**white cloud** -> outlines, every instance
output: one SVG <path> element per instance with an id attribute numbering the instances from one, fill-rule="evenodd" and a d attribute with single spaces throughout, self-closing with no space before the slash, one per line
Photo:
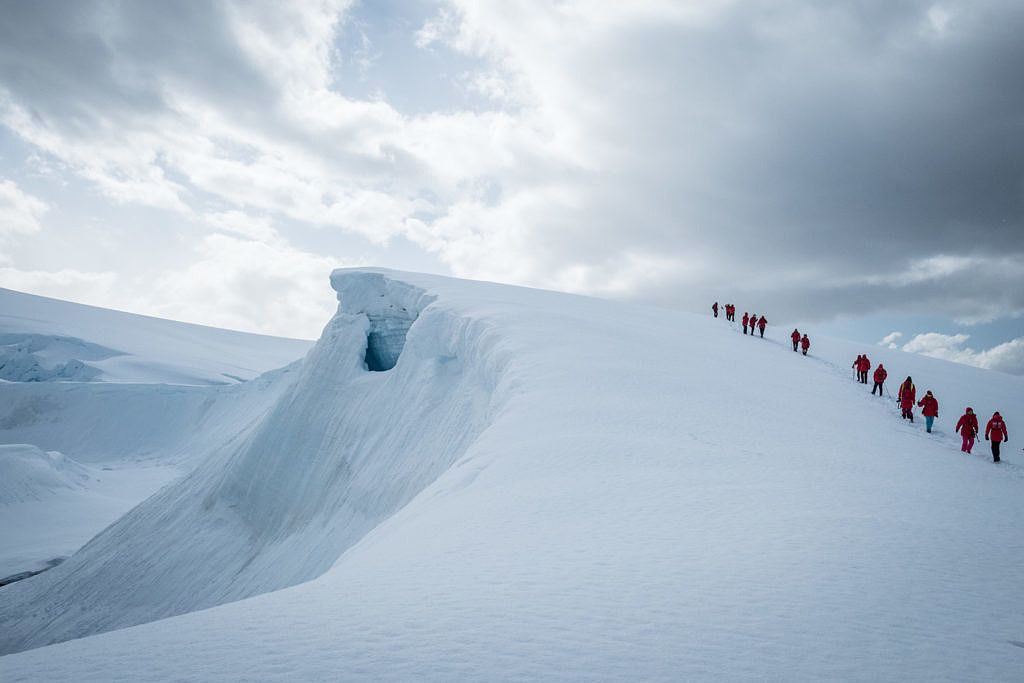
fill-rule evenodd
<path id="1" fill-rule="evenodd" d="M 46 203 L 34 196 L 25 192 L 13 181 L 0 179 L 0 238 L 10 238 L 16 235 L 27 235 L 37 232 L 42 229 L 41 218 L 50 209 Z"/>
<path id="2" fill-rule="evenodd" d="M 898 347 L 897 340 L 904 336 L 902 332 L 894 331 L 886 336 L 877 343 L 880 345 L 892 349 L 897 349 Z"/>
<path id="3" fill-rule="evenodd" d="M 53 271 L 35 270 L 22 270 L 12 267 L 0 267 L 0 286 L 7 288 L 30 293 L 86 303 L 104 301 L 110 305 L 114 305 L 116 274 L 111 272 L 90 272 L 67 268 Z"/>
<path id="4" fill-rule="evenodd" d="M 276 240 L 269 243 L 220 234 L 204 237 L 196 248 L 198 259 L 183 269 L 165 272 L 154 279 L 150 287 L 155 294 L 146 308 L 159 316 L 247 331 L 293 337 L 316 338 L 334 310 L 336 302 L 328 283 L 330 272 L 337 267 L 363 264 L 314 255 Z"/>
<path id="5" fill-rule="evenodd" d="M 978 350 L 965 346 L 971 336 L 964 334 L 948 335 L 934 332 L 917 335 L 902 346 L 901 350 L 988 369 L 997 370 L 1013 374 L 1024 374 L 1024 337 L 1019 337 L 986 350 Z"/>

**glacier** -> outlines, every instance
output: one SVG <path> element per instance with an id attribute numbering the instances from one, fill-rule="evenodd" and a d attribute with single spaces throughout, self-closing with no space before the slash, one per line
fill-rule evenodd
<path id="1" fill-rule="evenodd" d="M 1001 466 L 960 453 L 950 425 L 967 403 L 984 416 L 999 408 L 1013 431 L 1024 415 L 1021 378 L 879 348 L 867 352 L 887 365 L 894 384 L 908 374 L 940 398 L 942 416 L 933 435 L 899 420 L 892 405 L 849 380 L 847 365 L 864 348 L 818 337 L 807 359 L 789 351 L 784 329 L 753 340 L 719 319 L 537 290 L 377 269 L 342 269 L 331 275 L 340 306 L 316 344 L 300 362 L 235 386 L 180 388 L 182 414 L 209 416 L 192 430 L 180 426 L 147 438 L 127 430 L 124 458 L 135 444 L 152 458 L 169 458 L 188 473 L 128 512 L 59 566 L 0 590 L 0 674 L 4 680 L 411 680 L 811 679 L 1012 680 L 1024 657 L 1024 597 L 1015 588 L 1024 556 L 1024 461 L 1014 451 Z M 34 384 L 35 420 L 16 424 L 10 437 L 37 444 L 46 419 L 83 420 L 88 411 L 48 408 L 54 389 Z M 119 386 L 99 413 L 133 404 Z M 113 444 L 117 430 L 109 425 L 101 441 Z"/>

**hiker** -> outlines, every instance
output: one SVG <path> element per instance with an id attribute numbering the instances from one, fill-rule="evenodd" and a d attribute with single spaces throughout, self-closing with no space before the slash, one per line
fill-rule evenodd
<path id="1" fill-rule="evenodd" d="M 1006 425 L 998 411 L 996 411 L 986 425 L 985 439 L 989 441 L 991 435 L 991 448 L 993 456 L 993 462 L 1000 462 L 1000 442 L 1008 442 L 1008 433 Z"/>
<path id="2" fill-rule="evenodd" d="M 755 329 L 758 321 L 758 316 L 755 314 L 753 314 L 750 319 L 750 335 L 753 337 L 755 333 Z"/>
<path id="3" fill-rule="evenodd" d="M 797 352 L 801 339 L 801 333 L 795 328 L 791 334 L 791 338 L 794 352 Z"/>
<path id="4" fill-rule="evenodd" d="M 871 363 L 869 359 L 865 353 L 862 357 L 862 362 L 859 380 L 864 384 L 867 384 L 868 380 L 868 373 L 871 367 Z"/>
<path id="5" fill-rule="evenodd" d="M 876 394 L 875 393 L 876 388 L 880 397 L 883 395 L 883 386 L 888 373 L 884 368 L 883 364 L 880 363 L 873 375 L 874 382 L 874 386 L 872 390 L 872 395 Z"/>
<path id="6" fill-rule="evenodd" d="M 806 356 L 808 352 L 810 345 L 810 341 L 807 335 L 803 334 L 800 342 L 802 350 L 802 355 Z"/>
<path id="7" fill-rule="evenodd" d="M 758 320 L 758 327 L 760 334 L 760 336 L 763 340 L 765 329 L 767 324 L 767 320 L 764 316 L 760 316 L 762 317 Z"/>
<path id="8" fill-rule="evenodd" d="M 730 321 L 735 322 L 736 320 L 736 308 L 735 304 L 731 304 L 730 307 Z"/>
<path id="9" fill-rule="evenodd" d="M 718 317 L 719 307 L 719 305 L 717 301 L 713 304 L 712 308 L 715 319 L 716 318 Z"/>
<path id="10" fill-rule="evenodd" d="M 960 433 L 962 437 L 962 452 L 970 454 L 974 444 L 975 438 L 978 433 L 979 429 L 978 419 L 971 407 L 967 407 L 964 415 L 961 416 L 956 425 L 955 431 Z"/>
<path id="11" fill-rule="evenodd" d="M 914 420 L 913 413 L 913 409 L 916 398 L 916 388 L 913 383 L 912 379 L 909 375 L 900 388 L 897 398 L 902 411 L 902 419 L 909 419 L 912 423 Z"/>
<path id="12" fill-rule="evenodd" d="M 923 408 L 922 412 L 926 421 L 926 432 L 931 433 L 934 421 L 938 416 L 938 403 L 930 390 L 928 390 L 925 395 L 917 405 Z"/>
<path id="13" fill-rule="evenodd" d="M 747 334 L 747 326 L 748 328 L 750 318 L 748 313 L 745 312 L 741 322 L 743 327 L 743 334 Z"/>
<path id="14" fill-rule="evenodd" d="M 857 381 L 859 382 L 861 378 L 863 355 L 858 355 L 851 367 L 855 369 L 856 373 Z"/>

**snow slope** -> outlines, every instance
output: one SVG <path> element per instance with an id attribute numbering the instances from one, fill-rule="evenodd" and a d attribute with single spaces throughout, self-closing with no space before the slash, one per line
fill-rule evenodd
<path id="1" fill-rule="evenodd" d="M 281 367 L 301 357 L 310 348 L 310 342 L 231 331 L 137 315 L 42 297 L 0 288 L 0 379 L 10 381 L 52 381 L 56 380 L 199 384 L 226 384 L 250 379 L 263 372 Z"/>
<path id="2" fill-rule="evenodd" d="M 239 433 L 236 447 L 208 455 L 194 473 L 145 502 L 56 569 L 0 590 L 0 645 L 8 652 L 178 614 L 174 617 L 0 658 L 2 680 L 410 680 L 811 679 L 1018 680 L 1024 667 L 1024 533 L 1024 466 L 1013 436 L 1023 418 L 1022 379 L 892 351 L 816 339 L 809 359 L 790 352 L 784 329 L 764 340 L 744 337 L 723 321 L 540 291 L 382 271 L 336 271 L 340 311 L 267 415 Z M 939 396 L 943 417 L 934 436 L 899 420 L 891 404 L 848 379 L 846 366 L 862 351 L 885 362 L 895 383 L 908 373 Z M 948 433 L 967 400 L 983 418 L 1001 409 L 1013 437 L 1001 466 L 959 452 Z M 363 360 L 394 356 L 398 364 L 386 372 L 367 372 Z"/>
<path id="3" fill-rule="evenodd" d="M 288 368 L 251 377 L 298 360 L 311 343 L 227 331 L 89 307 L 0 289 L 0 381 L 0 419 L 0 578 L 42 568 L 71 553 L 163 485 L 189 471 L 211 454 L 229 447 L 267 411 L 294 376 Z"/>

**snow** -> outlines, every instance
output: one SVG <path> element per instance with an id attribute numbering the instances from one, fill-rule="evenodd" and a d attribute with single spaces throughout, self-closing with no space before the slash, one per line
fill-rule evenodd
<path id="1" fill-rule="evenodd" d="M 32 445 L 26 444 L 1 444 L 0 449 L 0 505 L 30 501 L 42 500 L 62 489 L 80 489 L 90 477 L 86 468 L 56 451 L 45 452 Z"/>
<path id="2" fill-rule="evenodd" d="M 0 288 L 0 379 L 11 381 L 93 380 L 116 382 L 195 384 L 223 384 L 243 381 L 296 360 L 308 350 L 311 342 L 224 330 L 109 310 L 36 296 Z"/>
<path id="3" fill-rule="evenodd" d="M 127 514 L 59 567 L 0 589 L 0 648 L 6 652 L 73 640 L 0 657 L 0 679 L 19 680 L 577 680 L 798 679 L 1019 680 L 1024 661 L 1024 597 L 1020 586 L 1024 556 L 1024 460 L 1008 445 L 1001 465 L 991 464 L 983 441 L 966 457 L 950 432 L 964 405 L 971 403 L 983 421 L 998 408 L 1013 434 L 1023 418 L 1021 378 L 893 351 L 812 337 L 811 357 L 791 353 L 787 329 L 770 329 L 766 339 L 745 337 L 723 320 L 534 290 L 372 269 L 336 271 L 340 310 L 303 363 L 286 374 L 239 386 L 237 401 L 215 399 L 211 408 L 233 436 L 196 457 L 197 468 Z M 888 366 L 892 385 L 912 373 L 919 391 L 934 390 L 942 407 L 935 435 L 900 420 L 892 403 L 851 380 L 847 366 L 863 351 Z M 366 372 L 368 338 L 387 312 L 411 325 L 387 344 L 397 363 L 385 372 Z M 199 450 L 217 431 L 212 429 L 189 440 Z"/>

